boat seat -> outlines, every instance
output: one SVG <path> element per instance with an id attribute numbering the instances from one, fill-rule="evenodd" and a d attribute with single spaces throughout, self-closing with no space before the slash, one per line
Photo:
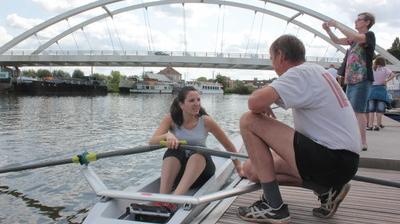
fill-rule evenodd
<path id="1" fill-rule="evenodd" d="M 160 223 L 164 223 L 166 222 L 172 217 L 173 213 L 172 213 L 166 208 L 162 206 L 155 206 L 147 204 L 132 203 L 131 206 L 131 213 L 134 214 L 135 218 L 134 220 L 139 221 L 147 222 Z"/>

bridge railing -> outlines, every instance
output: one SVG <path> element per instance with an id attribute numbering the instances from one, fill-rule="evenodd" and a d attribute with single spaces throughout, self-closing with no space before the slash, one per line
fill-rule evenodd
<path id="1" fill-rule="evenodd" d="M 209 52 L 168 51 L 150 51 L 128 50 L 44 50 L 39 56 L 43 55 L 44 56 L 52 55 L 57 56 L 113 56 L 111 55 L 120 56 L 165 56 L 188 57 L 203 57 L 226 58 L 238 58 L 259 60 L 260 59 L 270 59 L 269 54 L 240 53 L 231 53 Z M 307 56 L 306 60 L 310 62 L 327 63 L 341 63 L 343 58 L 325 57 Z M 10 50 L 2 55 L 7 55 L 18 56 L 25 55 L 27 56 L 32 54 L 35 50 Z"/>

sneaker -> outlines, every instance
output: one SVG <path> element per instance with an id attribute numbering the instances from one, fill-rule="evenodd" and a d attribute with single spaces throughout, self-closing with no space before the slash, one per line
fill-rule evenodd
<path id="1" fill-rule="evenodd" d="M 264 200 L 262 197 L 261 200 L 257 201 L 252 205 L 249 207 L 239 207 L 238 209 L 238 213 L 237 213 L 240 218 L 247 221 L 256 222 L 277 223 L 288 223 L 290 219 L 290 217 L 287 205 L 282 203 L 282 205 L 277 208 L 273 208 L 268 205 Z"/>
<path id="2" fill-rule="evenodd" d="M 378 126 L 381 128 L 382 130 L 384 127 L 382 124 Z"/>
<path id="3" fill-rule="evenodd" d="M 335 213 L 339 205 L 343 200 L 349 191 L 350 189 L 350 184 L 345 184 L 342 188 L 334 190 L 332 187 L 328 192 L 327 192 L 320 195 L 317 195 L 321 204 L 322 205 L 318 208 L 314 208 L 313 211 L 313 215 L 317 217 L 324 218 L 328 218 L 332 217 Z"/>
<path id="4" fill-rule="evenodd" d="M 375 131 L 379 131 L 381 129 L 377 126 L 376 126 L 372 129 Z"/>
<path id="5" fill-rule="evenodd" d="M 371 127 L 367 127 L 366 130 L 368 131 L 372 131 L 374 129 Z"/>

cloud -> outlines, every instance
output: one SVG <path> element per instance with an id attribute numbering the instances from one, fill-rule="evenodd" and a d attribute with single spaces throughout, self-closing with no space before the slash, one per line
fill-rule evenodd
<path id="1" fill-rule="evenodd" d="M 0 26 L 0 46 L 1 46 L 12 39 L 12 36 L 10 34 L 9 35 L 7 31 L 4 27 Z"/>
<path id="2" fill-rule="evenodd" d="M 39 24 L 44 21 L 42 19 L 26 18 L 20 16 L 15 13 L 14 13 L 7 16 L 6 20 L 9 26 L 15 28 L 26 30 L 27 30 Z"/>
<path id="3" fill-rule="evenodd" d="M 38 4 L 43 8 L 48 11 L 53 12 L 61 12 L 78 7 L 89 3 L 94 1 L 88 0 L 56 0 L 58 1 L 50 0 L 33 0 L 33 2 Z"/>

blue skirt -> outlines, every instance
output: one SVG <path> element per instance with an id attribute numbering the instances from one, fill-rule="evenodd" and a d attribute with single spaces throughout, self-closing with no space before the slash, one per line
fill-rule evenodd
<path id="1" fill-rule="evenodd" d="M 371 100 L 377 100 L 381 101 L 388 102 L 386 86 L 384 85 L 372 85 L 370 89 L 370 91 L 368 99 Z"/>

